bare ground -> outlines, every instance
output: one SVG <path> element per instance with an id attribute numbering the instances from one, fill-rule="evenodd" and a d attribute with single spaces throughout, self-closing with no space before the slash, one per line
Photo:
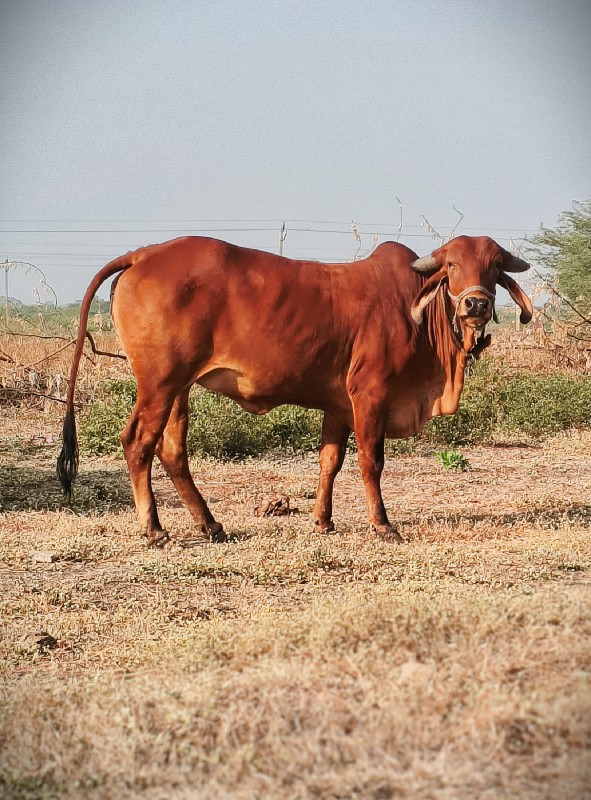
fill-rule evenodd
<path id="1" fill-rule="evenodd" d="M 123 462 L 117 459 L 84 459 L 74 505 L 63 507 L 54 475 L 56 421 L 14 412 L 3 417 L 0 463 L 0 577 L 3 629 L 0 644 L 0 795 L 9 798 L 312 798 L 387 798 L 584 800 L 591 797 L 591 543 L 591 432 L 576 432 L 527 446 L 518 442 L 463 450 L 471 468 L 465 473 L 445 472 L 428 453 L 388 460 L 384 481 L 386 503 L 408 544 L 398 547 L 377 541 L 367 531 L 362 485 L 354 457 L 349 457 L 335 489 L 336 535 L 313 536 L 309 516 L 316 484 L 315 457 L 233 463 L 194 462 L 194 472 L 213 509 L 231 535 L 231 542 L 184 551 L 173 543 L 161 551 L 147 550 L 138 532 Z M 155 482 L 165 523 L 174 537 L 190 531 L 190 520 L 159 470 Z M 253 514 L 255 504 L 287 494 L 299 513 L 263 520 Z"/>

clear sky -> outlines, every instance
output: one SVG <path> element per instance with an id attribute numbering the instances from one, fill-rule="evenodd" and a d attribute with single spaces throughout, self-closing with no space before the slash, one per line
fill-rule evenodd
<path id="1" fill-rule="evenodd" d="M 557 220 L 559 213 L 591 195 L 591 7 L 588 0 L 430 0 L 421 2 L 234 0 L 0 0 L 0 259 L 31 261 L 43 270 L 62 303 L 79 300 L 93 273 L 111 258 L 133 248 L 188 232 L 201 232 L 250 246 L 277 251 L 281 221 L 288 221 L 284 253 L 292 257 L 331 260 L 352 258 L 358 247 L 347 225 L 353 220 L 362 234 L 362 250 L 397 235 L 402 204 L 404 225 L 401 240 L 423 255 L 435 246 L 421 226 L 421 214 L 445 236 L 460 219 L 453 206 L 464 214 L 457 233 L 490 234 L 504 245 Z M 31 276 L 10 274 L 10 293 L 31 303 Z"/>

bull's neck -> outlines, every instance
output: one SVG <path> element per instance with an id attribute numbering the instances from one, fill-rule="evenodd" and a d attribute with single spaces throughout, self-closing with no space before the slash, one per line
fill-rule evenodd
<path id="1" fill-rule="evenodd" d="M 443 290 L 426 309 L 427 334 L 431 345 L 445 377 L 441 395 L 434 402 L 432 416 L 455 413 L 458 409 L 465 378 L 465 371 L 467 360 L 467 355 L 461 346 L 460 342 L 455 335 L 445 306 L 446 300 Z"/>

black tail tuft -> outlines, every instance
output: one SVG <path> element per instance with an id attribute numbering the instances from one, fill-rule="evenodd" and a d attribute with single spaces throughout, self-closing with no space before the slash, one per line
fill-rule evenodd
<path id="1" fill-rule="evenodd" d="M 58 457 L 56 471 L 66 497 L 70 500 L 72 491 L 72 486 L 77 476 L 79 455 L 76 430 L 74 411 L 73 407 L 67 410 L 63 426 L 63 440 L 62 449 Z"/>

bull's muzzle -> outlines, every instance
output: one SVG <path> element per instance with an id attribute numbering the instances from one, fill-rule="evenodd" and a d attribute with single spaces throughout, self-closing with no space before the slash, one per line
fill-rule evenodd
<path id="1" fill-rule="evenodd" d="M 483 334 L 486 325 L 494 315 L 495 293 L 481 285 L 475 285 L 466 288 L 456 296 L 448 290 L 449 295 L 455 305 L 455 312 L 452 324 L 457 334 L 461 338 L 465 352 L 470 352 Z"/>
<path id="2" fill-rule="evenodd" d="M 490 320 L 494 313 L 495 293 L 481 285 L 474 285 L 465 289 L 457 295 L 448 290 L 449 296 L 455 304 L 455 313 L 454 318 L 476 320 L 481 324 L 485 324 Z"/>
<path id="3" fill-rule="evenodd" d="M 475 296 L 467 296 L 464 301 L 464 308 L 465 316 L 471 318 L 486 319 L 486 320 L 490 319 L 491 304 L 488 299 Z"/>

